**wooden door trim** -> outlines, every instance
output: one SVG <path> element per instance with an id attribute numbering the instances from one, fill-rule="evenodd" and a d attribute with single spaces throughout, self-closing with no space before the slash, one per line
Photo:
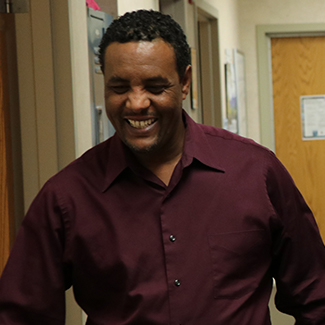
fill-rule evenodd
<path id="1" fill-rule="evenodd" d="M 219 127 L 222 127 L 222 104 L 221 79 L 221 71 L 220 54 L 219 21 L 219 11 L 214 7 L 206 2 L 206 0 L 196 0 L 194 4 L 196 37 L 196 47 L 198 50 L 197 64 L 198 64 L 199 97 L 201 122 L 207 124 Z M 206 73 L 201 73 L 199 62 L 203 63 L 202 69 Z M 201 33 L 199 33 L 198 24 L 200 24 L 201 29 Z M 204 114 L 205 112 L 208 118 L 205 121 Z M 199 40 L 200 37 L 202 42 L 200 47 Z M 200 21 L 200 17 L 204 19 Z"/>
<path id="2" fill-rule="evenodd" d="M 197 10 L 198 18 L 196 23 L 200 25 L 198 32 L 198 43 L 197 48 L 199 49 L 198 54 L 198 63 L 197 61 L 199 76 L 199 95 L 202 123 L 219 127 L 222 127 L 222 116 L 221 81 L 219 43 L 219 35 L 218 18 L 211 18 L 211 15 L 198 7 Z"/>
<path id="3" fill-rule="evenodd" d="M 0 276 L 6 263 L 15 234 L 14 204 L 13 187 L 13 174 L 11 137 L 10 112 L 10 95 L 9 93 L 10 83 L 8 62 L 9 56 L 12 52 L 8 50 L 8 40 L 10 40 L 12 26 L 14 25 L 13 17 L 7 14 L 2 13 L 0 16 L 0 49 L 1 47 L 0 56 L 0 187 L 1 185 L 0 194 Z"/>
<path id="4" fill-rule="evenodd" d="M 261 144 L 275 151 L 274 123 L 272 91 L 272 76 L 270 50 L 270 40 L 272 37 L 317 36 L 325 35 L 325 24 L 318 23 L 316 24 L 290 24 L 268 25 L 257 25 L 256 29 L 257 47 L 258 80 L 259 114 L 260 112 L 260 140 Z"/>

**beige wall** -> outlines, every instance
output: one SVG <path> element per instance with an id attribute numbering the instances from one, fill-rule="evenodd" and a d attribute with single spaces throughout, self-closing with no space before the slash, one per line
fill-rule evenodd
<path id="1" fill-rule="evenodd" d="M 131 0 L 133 1 L 127 0 L 118 0 L 117 3 L 118 11 L 118 15 L 120 16 L 124 14 L 125 12 L 132 11 L 140 9 L 146 9 L 150 10 L 151 9 L 155 10 L 159 10 L 159 1 L 157 0 Z"/>
<path id="2" fill-rule="evenodd" d="M 217 9 L 219 13 L 219 24 L 221 59 L 223 62 L 225 59 L 225 49 L 230 48 L 240 48 L 239 31 L 239 26 L 238 19 L 239 21 L 238 12 L 238 0 L 206 0 L 207 4 L 208 3 Z"/>

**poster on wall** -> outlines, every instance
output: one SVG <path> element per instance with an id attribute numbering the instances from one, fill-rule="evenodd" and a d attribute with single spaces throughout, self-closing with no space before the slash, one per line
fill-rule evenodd
<path id="1" fill-rule="evenodd" d="M 232 51 L 226 50 L 225 76 L 226 100 L 226 119 L 224 123 L 224 128 L 225 128 L 234 133 L 238 133 L 238 118 L 237 95 L 237 90 L 235 73 L 234 60 Z"/>
<path id="2" fill-rule="evenodd" d="M 325 95 L 313 95 L 309 96 L 300 96 L 301 111 L 302 136 L 303 140 L 316 140 L 325 139 Z"/>
<path id="3" fill-rule="evenodd" d="M 223 127 L 228 130 L 243 136 L 247 136 L 247 124 L 246 101 L 246 87 L 245 64 L 245 58 L 244 53 L 236 49 L 231 50 L 227 48 L 226 53 L 225 73 L 226 93 L 226 116 Z"/>
<path id="4" fill-rule="evenodd" d="M 237 103 L 237 109 L 238 129 L 238 133 L 242 136 L 247 136 L 247 124 L 246 101 L 246 87 L 245 64 L 245 58 L 244 53 L 236 49 L 233 50 L 234 63 L 235 77 L 236 81 Z"/>

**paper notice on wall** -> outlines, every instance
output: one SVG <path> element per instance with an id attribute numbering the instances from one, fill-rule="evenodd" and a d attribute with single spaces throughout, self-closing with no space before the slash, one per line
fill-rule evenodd
<path id="1" fill-rule="evenodd" d="M 325 95 L 314 95 L 312 96 L 300 96 L 301 107 L 301 111 L 302 129 L 303 140 L 325 139 Z"/>

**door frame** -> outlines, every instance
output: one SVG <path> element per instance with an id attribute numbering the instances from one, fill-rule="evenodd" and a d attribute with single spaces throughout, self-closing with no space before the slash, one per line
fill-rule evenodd
<path id="1" fill-rule="evenodd" d="M 195 7 L 195 12 L 196 46 L 198 50 L 197 64 L 198 68 L 198 83 L 199 103 L 200 101 L 202 123 L 218 127 L 222 127 L 222 106 L 221 83 L 221 71 L 223 71 L 221 65 L 220 54 L 219 19 L 219 11 L 204 0 L 197 0 L 194 5 Z M 204 20 L 199 20 L 201 16 Z M 198 25 L 200 25 L 200 29 L 199 31 Z"/>
<path id="2" fill-rule="evenodd" d="M 315 24 L 290 24 L 268 25 L 256 25 L 257 54 L 258 76 L 258 91 L 259 103 L 260 125 L 260 143 L 275 152 L 274 118 L 273 109 L 273 96 L 272 77 L 271 54 L 271 38 L 309 36 L 325 36 L 325 23 L 317 23 Z"/>
<path id="3" fill-rule="evenodd" d="M 14 17 L 12 14 L 0 13 L 1 52 L 0 57 L 0 146 L 0 215 L 0 276 L 8 258 L 13 241 L 15 237 L 15 213 L 16 205 L 14 193 L 14 170 L 16 167 L 14 156 L 16 147 L 12 146 L 12 139 L 18 136 L 13 127 L 13 120 L 16 116 L 17 110 L 15 106 L 16 102 L 13 97 L 13 93 L 17 94 L 16 83 L 16 72 L 14 64 L 15 58 L 15 48 Z"/>

